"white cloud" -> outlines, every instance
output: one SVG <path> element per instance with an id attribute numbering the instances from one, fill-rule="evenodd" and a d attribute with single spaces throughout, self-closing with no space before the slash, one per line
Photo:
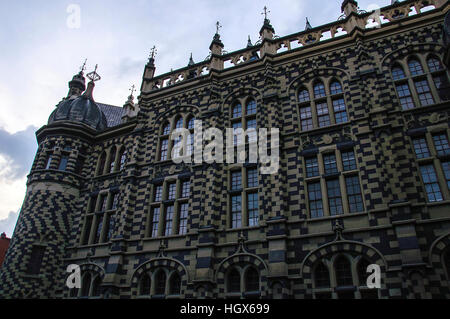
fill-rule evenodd
<path id="1" fill-rule="evenodd" d="M 13 234 L 14 229 L 18 218 L 18 213 L 10 212 L 5 219 L 0 219 L 0 233 L 6 232 L 7 237 L 11 237 Z"/>

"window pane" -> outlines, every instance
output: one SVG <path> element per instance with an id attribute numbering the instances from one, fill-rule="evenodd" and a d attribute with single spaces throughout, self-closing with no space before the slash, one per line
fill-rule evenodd
<path id="1" fill-rule="evenodd" d="M 176 123 L 176 124 L 175 128 L 178 129 L 184 128 L 183 127 L 183 119 L 181 118 L 179 118 Z"/>
<path id="2" fill-rule="evenodd" d="M 325 96 L 326 95 L 325 91 L 325 87 L 324 84 L 320 82 L 320 83 L 315 84 L 314 89 L 314 94 L 315 98 L 320 98 Z"/>
<path id="3" fill-rule="evenodd" d="M 117 193 L 113 194 L 112 206 L 111 208 L 112 210 L 116 210 L 118 206 L 119 200 L 119 195 L 120 194 Z"/>
<path id="4" fill-rule="evenodd" d="M 398 80 L 405 78 L 406 76 L 402 68 L 398 66 L 397 66 L 393 68 L 392 73 L 393 78 L 395 81 Z"/>
<path id="5" fill-rule="evenodd" d="M 187 203 L 183 203 L 185 204 L 181 204 L 180 209 L 180 217 L 179 230 L 179 234 L 186 234 L 187 232 L 187 227 L 188 209 L 189 207 Z"/>
<path id="6" fill-rule="evenodd" d="M 333 100 L 333 107 L 335 115 L 335 119 L 336 123 L 340 123 L 347 122 L 348 120 L 347 116 L 346 107 L 344 99 L 335 99 L 337 100 Z"/>
<path id="7" fill-rule="evenodd" d="M 97 215 L 97 225 L 95 234 L 94 243 L 98 243 L 101 242 L 101 235 L 103 224 L 103 215 Z"/>
<path id="8" fill-rule="evenodd" d="M 234 135 L 234 145 L 242 144 L 243 143 L 242 139 L 241 134 L 237 134 L 239 135 Z M 242 129 L 242 122 L 236 122 L 232 124 L 234 130 L 241 129 Z"/>
<path id="9" fill-rule="evenodd" d="M 248 224 L 250 227 L 255 226 L 257 226 L 259 222 L 259 218 L 258 199 L 258 194 L 256 193 L 251 193 L 253 194 L 248 194 L 247 199 L 248 219 L 249 217 Z"/>
<path id="10" fill-rule="evenodd" d="M 337 284 L 339 286 L 349 286 L 353 285 L 353 282 L 351 268 L 350 262 L 344 256 L 340 256 L 335 262 L 335 268 Z"/>
<path id="11" fill-rule="evenodd" d="M 440 62 L 437 58 L 432 57 L 430 58 L 429 58 L 427 62 L 430 72 L 433 72 L 438 71 L 442 69 L 442 66 Z"/>
<path id="12" fill-rule="evenodd" d="M 314 183 L 308 184 L 308 193 L 309 205 L 311 216 L 311 218 L 314 218 L 323 217 L 323 205 L 322 200 L 321 187 L 320 182 L 316 182 L 318 183 Z"/>
<path id="13" fill-rule="evenodd" d="M 247 120 L 248 139 L 249 142 L 253 142 L 257 141 L 257 133 L 256 131 L 257 127 L 257 123 L 256 119 L 250 119 L 252 120 Z M 250 129 L 256 129 L 252 131 Z"/>
<path id="14" fill-rule="evenodd" d="M 336 157 L 334 153 L 332 154 L 328 154 L 323 156 L 323 157 L 325 172 L 326 175 L 334 174 L 338 173 Z"/>
<path id="15" fill-rule="evenodd" d="M 176 197 L 176 183 L 172 183 L 168 184 L 168 200 L 174 200 Z"/>
<path id="16" fill-rule="evenodd" d="M 299 93 L 299 102 L 305 102 L 310 101 L 310 98 L 308 90 L 305 89 L 303 90 Z"/>
<path id="17" fill-rule="evenodd" d="M 162 161 L 167 160 L 168 156 L 168 139 L 165 139 L 161 140 L 161 147 L 160 160 Z"/>
<path id="18" fill-rule="evenodd" d="M 167 123 L 164 127 L 163 130 L 163 135 L 169 135 L 170 133 L 171 127 L 170 129 L 170 124 Z"/>
<path id="19" fill-rule="evenodd" d="M 414 108 L 415 106 L 413 101 L 411 95 L 408 84 L 401 84 L 396 86 L 397 92 L 400 99 L 400 103 L 402 107 L 403 110 Z"/>
<path id="20" fill-rule="evenodd" d="M 425 188 L 428 198 L 429 201 L 432 202 L 442 201 L 443 199 L 437 179 L 436 173 L 433 165 L 429 164 L 431 165 L 425 165 L 420 167 L 420 169 Z"/>
<path id="21" fill-rule="evenodd" d="M 331 94 L 337 94 L 342 93 L 342 88 L 340 83 L 336 81 L 334 82 L 330 85 L 330 88 Z"/>
<path id="22" fill-rule="evenodd" d="M 422 80 L 418 81 L 414 81 L 417 92 L 419 96 L 419 99 L 422 106 L 426 106 L 429 105 L 434 104 L 434 100 L 431 94 L 429 86 L 427 80 Z"/>
<path id="23" fill-rule="evenodd" d="M 304 107 L 300 108 L 301 128 L 304 132 L 305 131 L 313 129 L 312 112 L 311 108 L 309 105 L 308 107 Z"/>
<path id="24" fill-rule="evenodd" d="M 126 151 L 124 151 L 121 156 L 120 161 L 120 170 L 123 170 L 125 166 L 127 158 L 127 154 Z"/>
<path id="25" fill-rule="evenodd" d="M 45 169 L 49 169 L 52 161 L 52 157 L 53 159 L 52 155 L 49 155 L 47 159 L 46 165 Z"/>
<path id="26" fill-rule="evenodd" d="M 155 294 L 158 295 L 163 295 L 165 294 L 166 278 L 164 271 L 160 270 L 162 271 L 159 271 L 156 277 Z"/>
<path id="27" fill-rule="evenodd" d="M 165 236 L 170 236 L 172 233 L 172 229 L 174 210 L 174 206 L 169 206 L 166 208 L 165 223 Z"/>
<path id="28" fill-rule="evenodd" d="M 350 213 L 362 212 L 364 210 L 361 192 L 358 176 L 351 176 L 353 177 L 348 177 L 345 179 L 349 205 Z"/>
<path id="29" fill-rule="evenodd" d="M 155 187 L 155 189 L 154 202 L 158 202 L 162 200 L 162 194 L 163 186 L 161 185 L 159 185 Z"/>
<path id="30" fill-rule="evenodd" d="M 182 183 L 182 198 L 186 198 L 190 197 L 190 182 L 188 181 L 186 181 Z"/>
<path id="31" fill-rule="evenodd" d="M 323 127 L 331 125 L 327 103 L 318 103 L 316 106 L 318 119 L 319 125 L 319 127 Z"/>
<path id="32" fill-rule="evenodd" d="M 330 277 L 328 269 L 321 261 L 320 263 L 316 268 L 314 273 L 315 281 L 316 288 L 325 288 L 330 287 Z"/>
<path id="33" fill-rule="evenodd" d="M 342 198 L 341 196 L 339 180 L 335 179 L 337 180 L 331 180 L 327 181 L 328 200 L 329 202 L 330 214 L 331 216 L 343 214 Z"/>
<path id="34" fill-rule="evenodd" d="M 188 129 L 194 129 L 195 125 L 195 118 L 191 118 L 188 123 Z"/>
<path id="35" fill-rule="evenodd" d="M 449 144 L 446 133 L 442 134 L 434 135 L 433 138 L 437 154 L 440 156 L 450 155 L 450 148 Z"/>
<path id="36" fill-rule="evenodd" d="M 68 156 L 62 156 L 59 164 L 58 170 L 63 171 L 65 171 L 67 166 L 68 160 Z"/>
<path id="37" fill-rule="evenodd" d="M 248 292 L 252 292 L 259 291 L 259 275 L 257 271 L 253 268 L 251 268 L 247 270 L 245 278 L 246 290 Z"/>
<path id="38" fill-rule="evenodd" d="M 309 158 L 305 159 L 306 167 L 306 174 L 308 178 L 310 177 L 314 177 L 319 175 L 319 168 L 318 161 L 317 157 L 311 157 L 313 158 Z"/>
<path id="39" fill-rule="evenodd" d="M 423 74 L 423 70 L 421 65 L 419 61 L 415 59 L 411 59 L 408 64 L 409 68 L 410 71 L 412 76 Z"/>
<path id="40" fill-rule="evenodd" d="M 242 227 L 242 214 L 241 216 L 242 211 L 241 207 L 242 203 L 242 199 L 240 195 L 236 195 L 238 196 L 232 196 L 231 201 L 232 221 L 232 228 L 238 228 Z"/>
<path id="41" fill-rule="evenodd" d="M 241 171 L 235 171 L 231 173 L 231 189 L 233 190 L 237 190 L 242 188 L 242 176 Z"/>
<path id="42" fill-rule="evenodd" d="M 108 220 L 106 224 L 107 227 L 106 232 L 106 242 L 109 242 L 112 237 L 114 231 L 115 221 L 115 215 L 108 215 Z"/>
<path id="43" fill-rule="evenodd" d="M 100 210 L 100 211 L 104 211 L 103 212 L 107 210 L 107 194 L 103 194 L 102 196 L 101 194 Z"/>
<path id="44" fill-rule="evenodd" d="M 151 233 L 151 237 L 158 237 L 158 231 L 160 212 L 160 208 L 158 207 L 152 209 L 152 216 Z"/>
<path id="45" fill-rule="evenodd" d="M 251 188 L 256 187 L 258 187 L 258 172 L 257 168 L 252 168 L 254 169 L 247 169 L 247 187 Z"/>
<path id="46" fill-rule="evenodd" d="M 357 168 L 355 156 L 353 150 L 349 151 L 345 151 L 341 153 L 342 157 L 343 167 L 344 171 L 356 170 Z"/>
<path id="47" fill-rule="evenodd" d="M 228 275 L 228 292 L 240 292 L 240 276 L 239 272 L 235 269 L 233 269 Z"/>
<path id="48" fill-rule="evenodd" d="M 233 107 L 233 118 L 237 118 L 242 117 L 242 108 L 241 104 L 238 104 Z"/>
<path id="49" fill-rule="evenodd" d="M 429 151 L 425 137 L 421 137 L 419 138 L 414 138 L 413 140 L 413 144 L 416 155 L 418 159 L 420 159 L 430 157 L 430 155 Z"/>
<path id="50" fill-rule="evenodd" d="M 248 103 L 246 107 L 246 114 L 249 115 L 256 114 L 257 110 L 257 106 L 255 101 L 253 100 L 249 102 Z"/>

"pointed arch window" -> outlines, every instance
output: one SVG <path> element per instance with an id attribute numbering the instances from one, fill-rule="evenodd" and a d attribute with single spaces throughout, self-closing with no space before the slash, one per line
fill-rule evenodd
<path id="1" fill-rule="evenodd" d="M 257 110 L 257 105 L 255 101 L 251 99 L 251 100 L 248 101 L 246 107 L 246 115 L 251 115 L 256 114 Z"/>
<path id="2" fill-rule="evenodd" d="M 178 273 L 173 273 L 170 280 L 169 287 L 169 294 L 172 295 L 177 295 L 181 294 L 181 279 Z"/>
<path id="3" fill-rule="evenodd" d="M 141 295 L 150 295 L 151 281 L 149 274 L 144 274 L 141 278 L 140 282 L 139 293 Z"/>
<path id="4" fill-rule="evenodd" d="M 166 123 L 163 127 L 162 135 L 169 135 L 171 130 L 171 128 L 170 123 Z"/>
<path id="5" fill-rule="evenodd" d="M 246 292 L 255 292 L 260 290 L 260 283 L 259 274 L 257 270 L 252 267 L 251 267 L 246 271 L 245 280 L 244 279 L 245 284 Z"/>
<path id="6" fill-rule="evenodd" d="M 161 270 L 156 274 L 155 293 L 157 295 L 163 295 L 165 294 L 166 284 L 166 275 L 164 271 L 162 270 Z"/>
<path id="7" fill-rule="evenodd" d="M 330 92 L 332 95 L 337 94 L 343 93 L 342 87 L 340 83 L 337 81 L 335 80 L 331 83 L 330 88 Z"/>
<path id="8" fill-rule="evenodd" d="M 248 98 L 246 99 L 241 99 L 232 106 L 231 111 L 231 125 L 235 130 L 239 129 L 243 129 L 244 131 L 248 131 L 248 135 L 246 137 L 247 141 L 241 141 L 241 135 L 234 135 L 234 146 L 245 142 L 250 143 L 257 141 L 257 136 L 256 132 L 257 126 L 257 120 L 256 116 L 257 112 L 257 105 L 256 101 L 252 98 Z M 243 109 L 242 105 L 245 105 L 245 108 Z"/>
<path id="9" fill-rule="evenodd" d="M 109 173 L 113 173 L 114 172 L 116 156 L 116 148 L 117 147 L 113 146 L 110 151 L 109 172 Z"/>
<path id="10" fill-rule="evenodd" d="M 321 98 L 326 96 L 325 87 L 325 86 L 322 81 L 317 81 L 314 85 L 314 98 L 316 99 Z"/>
<path id="11" fill-rule="evenodd" d="M 232 114 L 232 118 L 234 119 L 242 117 L 242 106 L 239 102 L 238 104 L 235 104 L 233 108 Z"/>
<path id="12" fill-rule="evenodd" d="M 406 78 L 405 72 L 404 72 L 403 68 L 399 65 L 394 65 L 394 67 L 392 69 L 392 74 L 394 81 L 400 80 Z"/>
<path id="13" fill-rule="evenodd" d="M 99 275 L 97 275 L 97 276 L 94 280 L 92 284 L 92 296 L 96 297 L 100 297 L 101 295 L 101 283 L 102 281 Z"/>
<path id="14" fill-rule="evenodd" d="M 120 171 L 122 171 L 125 167 L 127 159 L 127 153 L 125 149 L 122 149 L 120 153 Z"/>
<path id="15" fill-rule="evenodd" d="M 336 259 L 335 264 L 335 270 L 337 285 L 340 286 L 349 286 L 353 285 L 353 282 L 351 269 L 351 265 L 348 259 L 344 256 L 340 256 Z"/>
<path id="16" fill-rule="evenodd" d="M 183 118 L 181 117 L 179 118 L 178 118 L 175 125 L 175 129 L 179 129 L 183 128 Z"/>
<path id="17" fill-rule="evenodd" d="M 97 175 L 103 175 L 106 163 L 106 152 L 102 152 L 99 159 L 99 166 L 98 170 Z"/>
<path id="18" fill-rule="evenodd" d="M 410 72 L 412 76 L 420 75 L 424 73 L 421 63 L 417 60 L 417 59 L 413 58 L 409 60 L 408 65 Z"/>
<path id="19" fill-rule="evenodd" d="M 315 284 L 316 288 L 326 288 L 330 287 L 330 276 L 329 271 L 325 264 L 323 262 L 319 262 L 319 263 L 316 268 L 314 274 L 315 280 Z"/>
<path id="20" fill-rule="evenodd" d="M 240 293 L 241 291 L 241 287 L 240 283 L 241 277 L 240 279 L 240 274 L 237 269 L 233 268 L 228 275 L 227 285 L 228 287 L 228 292 L 231 293 Z"/>
<path id="21" fill-rule="evenodd" d="M 300 91 L 300 92 L 298 96 L 299 102 L 301 103 L 305 102 L 309 102 L 310 100 L 310 96 L 308 90 L 304 88 L 303 87 Z"/>
<path id="22" fill-rule="evenodd" d="M 430 72 L 432 72 L 441 71 L 443 68 L 441 63 L 439 59 L 433 56 L 432 56 L 427 59 L 427 64 Z"/>

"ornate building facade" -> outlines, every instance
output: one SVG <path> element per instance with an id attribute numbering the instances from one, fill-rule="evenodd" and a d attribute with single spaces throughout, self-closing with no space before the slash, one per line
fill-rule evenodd
<path id="1" fill-rule="evenodd" d="M 266 16 L 260 32 L 260 40 L 239 51 L 226 53 L 218 31 L 214 36 L 208 59 L 197 64 L 191 59 L 187 67 L 155 77 L 155 57 L 153 53 L 145 67 L 140 95 L 136 104 L 132 95 L 122 108 L 95 102 L 92 94 L 98 74 L 89 72 L 87 89 L 83 70 L 69 82 L 70 92 L 50 116 L 48 124 L 36 132 L 39 147 L 28 178 L 26 198 L 0 275 L 0 295 L 9 298 L 276 298 L 314 299 L 391 298 L 450 298 L 450 259 L 449 32 L 448 1 L 440 0 L 395 2 L 374 12 L 360 11 L 355 0 L 344 0 L 340 19 L 317 28 L 307 24 L 306 30 L 279 38 Z M 171 157 L 174 144 L 169 137 L 173 129 L 184 128 L 194 135 L 194 121 L 201 120 L 204 127 L 227 128 L 280 128 L 280 167 L 276 175 L 259 175 L 259 164 L 175 164 Z M 381 289 L 368 289 L 366 268 L 373 263 L 381 268 Z M 68 264 L 81 266 L 81 289 L 67 289 Z"/>

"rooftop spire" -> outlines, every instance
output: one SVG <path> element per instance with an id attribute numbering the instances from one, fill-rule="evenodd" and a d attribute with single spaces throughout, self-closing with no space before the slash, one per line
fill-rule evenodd
<path id="1" fill-rule="evenodd" d="M 253 45 L 251 41 L 250 34 L 248 37 L 247 47 L 252 47 Z"/>
<path id="2" fill-rule="evenodd" d="M 195 64 L 194 60 L 193 59 L 192 53 L 191 52 L 189 61 L 188 66 L 191 66 Z"/>
<path id="3" fill-rule="evenodd" d="M 221 54 L 221 48 L 222 50 L 224 46 L 220 38 L 219 30 L 222 28 L 219 21 L 217 21 L 216 24 L 216 32 L 213 38 L 213 40 L 211 44 L 209 49 L 211 50 L 213 54 Z"/>
<path id="4" fill-rule="evenodd" d="M 80 66 L 80 71 L 78 74 L 74 75 L 72 79 L 69 83 L 69 91 L 67 97 L 68 99 L 72 96 L 79 96 L 85 89 L 86 88 L 85 83 L 84 73 L 83 73 L 86 68 L 86 64 L 87 60 L 86 58 L 85 61 L 81 67 Z"/>
<path id="5" fill-rule="evenodd" d="M 264 38 L 268 38 L 272 39 L 275 32 L 274 28 L 273 27 L 270 23 L 270 21 L 268 18 L 268 13 L 270 13 L 270 12 L 267 7 L 268 6 L 264 6 L 263 11 L 260 15 L 264 15 L 264 23 L 260 31 L 260 35 Z M 268 31 L 269 33 L 266 32 L 266 33 L 263 31 Z"/>

